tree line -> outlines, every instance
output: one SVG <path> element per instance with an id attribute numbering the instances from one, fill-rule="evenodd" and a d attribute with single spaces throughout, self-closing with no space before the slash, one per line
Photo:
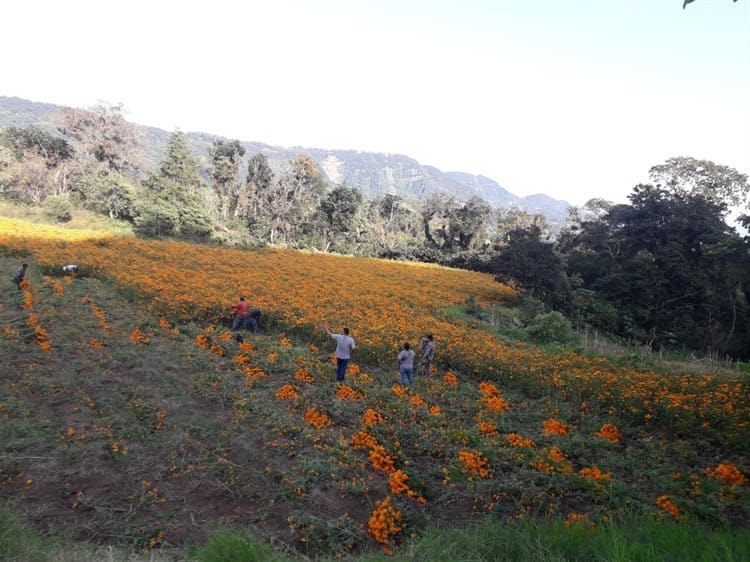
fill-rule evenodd
<path id="1" fill-rule="evenodd" d="M 726 223 L 730 208 L 747 207 L 748 178 L 732 168 L 686 157 L 674 158 L 651 169 L 651 184 L 635 186 L 626 205 L 593 199 L 580 209 L 572 208 L 561 232 L 552 233 L 543 217 L 512 209 L 496 210 L 478 196 L 462 202 L 443 194 L 433 194 L 423 201 L 409 200 L 392 193 L 366 201 L 358 188 L 327 184 L 312 158 L 302 155 L 274 168 L 264 154 L 249 154 L 238 140 L 215 139 L 203 159 L 192 154 L 186 134 L 173 132 L 157 170 L 146 171 L 140 161 L 145 142 L 138 138 L 138 129 L 123 117 L 121 106 L 102 105 L 87 109 L 65 108 L 56 115 L 53 130 L 13 126 L 0 132 L 0 196 L 44 207 L 59 221 L 70 219 L 73 208 L 82 208 L 130 222 L 138 235 L 235 244 L 251 247 L 271 245 L 384 258 L 425 261 L 491 273 L 500 281 L 516 284 L 536 311 L 561 311 L 578 328 L 589 327 L 658 349 L 684 348 L 744 359 L 750 358 L 750 236 L 740 234 Z M 750 228 L 747 214 L 739 219 Z"/>

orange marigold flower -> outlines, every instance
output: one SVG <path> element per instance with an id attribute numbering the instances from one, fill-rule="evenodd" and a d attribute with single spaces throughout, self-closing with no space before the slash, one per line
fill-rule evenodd
<path id="1" fill-rule="evenodd" d="M 400 397 L 402 397 L 407 394 L 407 388 L 399 385 L 400 386 L 395 386 L 391 387 L 391 391 L 395 394 Z"/>
<path id="2" fill-rule="evenodd" d="M 363 423 L 366 425 L 378 425 L 384 421 L 383 415 L 378 412 L 372 409 L 367 409 L 363 416 Z"/>
<path id="3" fill-rule="evenodd" d="M 483 421 L 478 423 L 478 432 L 485 435 L 494 435 L 498 434 L 497 428 L 494 424 L 490 422 Z"/>
<path id="4" fill-rule="evenodd" d="M 532 439 L 525 438 L 518 434 L 514 433 L 506 434 L 506 438 L 509 444 L 514 447 L 521 447 L 534 448 L 535 444 Z"/>
<path id="5" fill-rule="evenodd" d="M 608 423 L 603 425 L 601 429 L 595 435 L 600 438 L 607 440 L 613 443 L 619 443 L 622 435 L 619 429 L 615 426 Z"/>
<path id="6" fill-rule="evenodd" d="M 338 399 L 343 400 L 359 400 L 363 399 L 362 394 L 350 387 L 346 385 L 341 385 L 336 395 Z"/>
<path id="7" fill-rule="evenodd" d="M 309 408 L 306 412 L 305 417 L 305 422 L 314 427 L 320 429 L 328 426 L 332 424 L 332 421 L 325 413 L 319 412 L 313 408 Z"/>
<path id="8" fill-rule="evenodd" d="M 407 483 L 409 477 L 405 472 L 400 469 L 394 471 L 389 474 L 389 485 L 391 492 L 395 495 L 403 493 L 408 493 L 410 489 Z"/>
<path id="9" fill-rule="evenodd" d="M 718 480 L 728 485 L 740 485 L 745 484 L 747 480 L 743 473 L 738 468 L 732 464 L 725 462 L 726 463 L 721 463 L 715 468 L 706 468 L 705 470 L 708 476 L 713 479 Z"/>
<path id="10" fill-rule="evenodd" d="M 383 472 L 389 473 L 395 471 L 395 463 L 393 457 L 387 454 L 385 448 L 380 445 L 375 445 L 370 451 L 369 458 L 374 468 Z"/>
<path id="11" fill-rule="evenodd" d="M 501 394 L 497 387 L 492 383 L 484 381 L 484 382 L 479 383 L 479 388 L 482 394 L 487 397 L 500 396 Z"/>
<path id="12" fill-rule="evenodd" d="M 402 521 L 402 515 L 396 508 L 391 505 L 391 497 L 388 497 L 376 504 L 376 508 L 373 513 L 368 522 L 368 530 L 371 536 L 378 542 L 385 545 L 392 544 L 392 540 L 394 536 L 407 527 Z"/>
<path id="13" fill-rule="evenodd" d="M 247 365 L 243 365 L 242 371 L 244 376 L 249 379 L 264 378 L 268 377 L 267 373 L 258 367 Z"/>
<path id="14" fill-rule="evenodd" d="M 241 353 L 232 357 L 232 362 L 238 364 L 247 364 L 251 362 L 251 358 L 247 355 L 243 353 Z"/>
<path id="15" fill-rule="evenodd" d="M 668 495 L 663 495 L 656 499 L 656 505 L 662 510 L 666 512 L 673 517 L 679 521 L 682 517 L 682 516 L 678 508 L 675 504 L 671 502 Z"/>
<path id="16" fill-rule="evenodd" d="M 150 342 L 149 338 L 148 338 L 141 332 L 139 328 L 137 328 L 131 333 L 130 337 L 133 342 L 140 345 L 148 345 Z"/>
<path id="17" fill-rule="evenodd" d="M 459 451 L 459 460 L 463 468 L 469 472 L 477 475 L 481 478 L 486 478 L 490 476 L 491 472 L 488 461 L 482 453 L 478 451 Z"/>
<path id="18" fill-rule="evenodd" d="M 600 480 L 612 480 L 612 473 L 603 473 L 598 467 L 594 466 L 581 469 L 579 472 L 580 475 L 586 478 L 599 481 Z"/>
<path id="19" fill-rule="evenodd" d="M 458 384 L 458 380 L 456 376 L 451 372 L 448 372 L 444 375 L 443 380 L 444 382 L 452 386 L 457 386 Z"/>
<path id="20" fill-rule="evenodd" d="M 509 403 L 501 396 L 491 396 L 485 398 L 484 403 L 485 407 L 492 412 L 501 413 L 509 410 Z"/>
<path id="21" fill-rule="evenodd" d="M 353 449 L 370 449 L 374 448 L 377 444 L 373 436 L 364 431 L 361 431 L 351 437 L 351 442 Z"/>
<path id="22" fill-rule="evenodd" d="M 308 370 L 304 368 L 299 368 L 295 373 L 294 378 L 302 382 L 305 382 L 310 384 L 314 382 L 315 380 Z"/>
<path id="23" fill-rule="evenodd" d="M 559 447 L 554 446 L 550 448 L 548 455 L 551 460 L 558 463 L 566 462 L 568 460 Z"/>
<path id="24" fill-rule="evenodd" d="M 283 400 L 294 399 L 298 398 L 297 392 L 295 387 L 288 384 L 283 386 L 277 391 L 276 395 L 278 399 Z"/>
<path id="25" fill-rule="evenodd" d="M 545 435 L 567 435 L 571 427 L 570 425 L 561 422 L 553 418 L 549 418 L 543 422 Z"/>
<path id="26" fill-rule="evenodd" d="M 573 472 L 573 465 L 563 453 L 559 447 L 553 445 L 548 452 L 548 459 L 554 463 L 552 467 L 554 471 L 565 474 L 569 474 Z"/>

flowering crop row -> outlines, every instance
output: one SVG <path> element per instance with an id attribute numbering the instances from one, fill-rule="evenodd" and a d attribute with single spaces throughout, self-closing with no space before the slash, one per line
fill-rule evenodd
<path id="1" fill-rule="evenodd" d="M 571 352 L 550 354 L 525 344 L 501 342 L 492 333 L 468 329 L 460 323 L 448 322 L 441 317 L 442 307 L 461 304 L 471 295 L 482 305 L 515 301 L 516 293 L 488 275 L 433 266 L 281 250 L 250 251 L 98 235 L 36 225 L 0 218 L 0 244 L 32 252 L 38 263 L 50 271 L 58 270 L 61 263 L 77 263 L 81 273 L 107 279 L 143 298 L 154 312 L 175 322 L 187 320 L 214 321 L 229 316 L 229 304 L 243 293 L 274 323 L 285 329 L 322 337 L 314 328 L 322 323 L 334 320 L 353 329 L 361 360 L 389 363 L 404 341 L 415 341 L 425 332 L 436 333 L 440 361 L 466 373 L 474 373 L 506 383 L 556 390 L 566 399 L 579 401 L 582 407 L 593 402 L 636 423 L 659 423 L 690 431 L 705 429 L 737 443 L 750 429 L 750 405 L 743 380 L 707 375 L 697 380 L 693 375 L 664 374 L 616 366 L 604 359 L 584 357 Z M 501 412 L 508 407 L 501 397 L 486 395 L 487 406 Z"/>
<path id="2" fill-rule="evenodd" d="M 361 410 L 363 430 L 350 436 L 352 449 L 367 449 L 364 464 L 374 471 L 376 480 L 385 478 L 392 497 L 376 508 L 367 530 L 379 543 L 392 544 L 405 526 L 398 509 L 432 495 L 419 470 L 406 463 L 415 452 L 401 451 L 399 441 L 380 438 L 400 434 L 396 413 L 409 412 L 408 424 L 425 436 L 423 453 L 445 461 L 453 482 L 459 480 L 457 469 L 477 490 L 508 469 L 503 463 L 516 462 L 520 470 L 534 469 L 594 491 L 618 487 L 623 473 L 600 459 L 582 459 L 580 447 L 564 447 L 570 459 L 553 442 L 594 435 L 611 450 L 633 444 L 632 422 L 678 427 L 736 441 L 747 433 L 750 409 L 743 380 L 713 376 L 699 377 L 639 371 L 571 353 L 549 353 L 521 343 L 502 342 L 490 333 L 443 320 L 442 307 L 460 304 L 473 295 L 483 305 L 514 300 L 514 293 L 488 276 L 445 268 L 279 250 L 245 251 L 118 238 L 72 240 L 22 236 L 0 232 L 0 244 L 30 251 L 49 274 L 68 262 L 78 262 L 81 274 L 99 277 L 142 300 L 159 319 L 161 329 L 179 334 L 181 322 L 194 321 L 208 326 L 194 338 L 195 345 L 232 365 L 245 389 L 269 384 L 262 362 L 270 373 L 282 368 L 296 338 L 323 344 L 323 334 L 314 327 L 333 319 L 352 328 L 358 344 L 357 359 L 389 366 L 405 340 L 414 341 L 427 330 L 438 335 L 438 365 L 452 368 L 441 377 L 425 377 L 425 393 L 398 385 L 390 387 L 392 403 L 376 403 L 363 383 L 373 379 L 353 363 L 348 373 L 353 384 L 337 385 L 333 407 L 310 398 L 315 388 L 327 383 L 311 362 L 295 364 L 284 384 L 274 385 L 273 396 L 316 433 L 316 438 L 353 429 L 340 424 L 353 410 Z M 232 333 L 213 329 L 230 315 L 229 304 L 244 293 L 276 329 L 301 338 L 283 336 L 260 354 L 246 341 L 233 356 Z M 522 411 L 512 392 L 519 389 L 561 398 L 569 408 L 563 412 L 549 410 L 531 426 L 519 427 L 503 420 Z M 728 462 L 704 471 L 709 478 L 728 486 L 746 484 L 743 472 Z M 674 516 L 683 507 L 673 489 L 664 489 L 655 506 Z M 145 323 L 128 334 L 132 345 L 155 347 L 156 335 Z M 456 408 L 449 398 L 455 392 L 470 424 L 460 430 L 452 429 Z M 581 421 L 591 412 L 601 413 L 618 424 L 608 423 L 582 431 Z M 248 394 L 234 401 L 232 424 L 240 425 L 245 419 Z M 111 329 L 101 311 L 92 301 L 84 300 L 105 334 Z M 111 452 L 126 455 L 127 443 L 116 441 Z M 47 279 L 54 295 L 62 294 L 63 285 Z M 103 345 L 100 340 L 88 339 L 91 348 Z M 33 304 L 33 293 L 28 293 L 29 309 Z M 308 347 L 317 356 L 318 346 Z"/>

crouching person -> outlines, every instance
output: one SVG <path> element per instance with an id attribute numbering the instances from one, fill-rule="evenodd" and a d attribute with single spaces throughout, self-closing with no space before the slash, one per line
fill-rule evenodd
<path id="1" fill-rule="evenodd" d="M 252 330 L 252 332 L 257 333 L 260 328 L 259 324 L 262 313 L 260 309 L 254 309 L 249 313 L 246 325 L 246 329 Z"/>

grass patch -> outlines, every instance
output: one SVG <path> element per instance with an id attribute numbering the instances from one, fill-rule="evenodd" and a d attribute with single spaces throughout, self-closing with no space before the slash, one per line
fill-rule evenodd
<path id="1" fill-rule="evenodd" d="M 559 522 L 498 522 L 488 521 L 463 529 L 430 529 L 420 541 L 408 547 L 408 556 L 397 558 L 403 560 L 457 562 L 492 560 L 497 562 L 527 560 L 547 562 L 578 561 L 667 562 L 712 561 L 739 562 L 750 558 L 750 530 L 712 530 L 700 524 L 687 522 L 679 523 L 649 519 L 630 518 L 617 524 L 607 524 L 595 527 L 584 521 L 571 524 Z"/>
<path id="2" fill-rule="evenodd" d="M 132 236 L 133 232 L 132 224 L 122 220 L 112 219 L 100 214 L 81 209 L 73 209 L 70 220 L 63 222 L 56 221 L 44 207 L 24 204 L 0 197 L 0 216 L 16 219 L 38 224 L 53 225 L 60 228 L 74 230 L 88 230 L 109 233 L 113 235 Z"/>

